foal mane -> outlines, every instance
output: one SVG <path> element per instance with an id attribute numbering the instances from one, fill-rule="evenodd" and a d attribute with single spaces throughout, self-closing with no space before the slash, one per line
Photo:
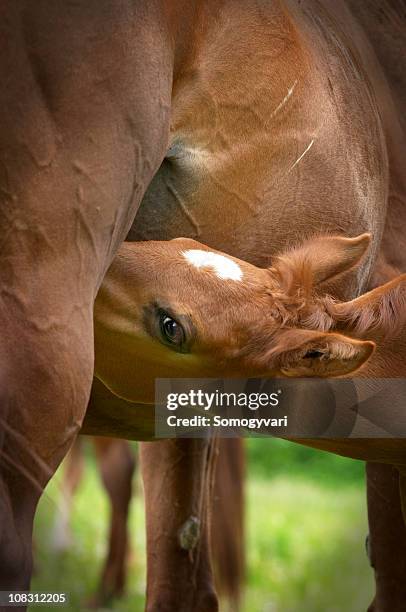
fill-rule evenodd
<path id="1" fill-rule="evenodd" d="M 393 287 L 385 285 L 352 301 L 342 303 L 329 294 L 321 295 L 316 292 L 309 278 L 310 272 L 306 262 L 301 262 L 301 268 L 303 275 L 298 270 L 288 278 L 290 292 L 278 291 L 274 294 L 273 316 L 283 328 L 292 327 L 299 327 L 323 332 L 334 331 L 347 332 L 361 338 L 369 334 L 377 333 L 385 337 L 395 337 L 406 324 L 406 284 L 396 279 L 392 281 Z M 300 277 L 304 282 L 300 284 Z"/>
<path id="2" fill-rule="evenodd" d="M 358 336 L 362 336 L 366 334 L 377 333 L 386 337 L 393 337 L 399 334 L 406 323 L 406 285 L 400 282 L 396 284 L 388 290 L 379 292 L 375 299 L 368 300 L 367 293 L 363 301 L 362 297 L 358 299 L 359 307 L 354 307 L 353 302 L 340 303 L 333 300 L 326 300 L 326 307 L 335 321 L 338 327 L 343 327 L 352 331 Z"/>

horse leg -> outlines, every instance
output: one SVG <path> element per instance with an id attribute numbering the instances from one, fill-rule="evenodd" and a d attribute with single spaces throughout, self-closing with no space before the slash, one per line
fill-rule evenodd
<path id="1" fill-rule="evenodd" d="M 62 494 L 54 527 L 53 542 L 54 549 L 61 552 L 67 550 L 72 544 L 73 539 L 70 522 L 74 495 L 82 479 L 84 470 L 84 458 L 82 448 L 82 439 L 78 437 L 72 447 L 65 460 L 65 467 L 61 489 Z"/>
<path id="2" fill-rule="evenodd" d="M 147 595 L 146 612 L 217 612 L 218 604 L 213 584 L 209 550 L 209 530 L 208 519 L 217 441 L 197 439 L 173 439 L 141 443 L 141 466 L 144 483 L 147 536 Z"/>
<path id="3" fill-rule="evenodd" d="M 125 584 L 127 555 L 129 542 L 128 525 L 128 517 L 132 493 L 132 480 L 135 468 L 135 456 L 127 441 L 110 438 L 92 438 L 102 479 L 111 504 L 111 514 L 108 552 L 97 592 L 91 603 L 95 607 L 108 603 L 115 597 L 122 595 Z"/>
<path id="4" fill-rule="evenodd" d="M 376 594 L 373 602 L 369 608 L 369 612 L 403 612 L 405 608 L 406 596 L 406 531 L 402 513 L 401 502 L 399 491 L 399 473 L 393 466 L 375 463 L 367 463 L 367 487 L 369 530 L 369 552 L 371 564 L 375 571 L 376 587 Z"/>
<path id="5" fill-rule="evenodd" d="M 174 54 L 169 29 L 159 3 L 74 2 L 70 3 L 0 3 L 1 52 L 0 75 L 7 86 L 0 88 L 0 248 L 1 252 L 0 281 L 0 590 L 28 590 L 32 564 L 31 537 L 33 517 L 40 494 L 72 444 L 82 424 L 91 388 L 94 366 L 93 308 L 95 296 L 107 269 L 130 226 L 146 188 L 163 159 L 168 142 Z"/>
<path id="6" fill-rule="evenodd" d="M 89 307 L 89 325 L 87 330 L 78 324 L 78 333 L 82 333 L 83 341 L 75 343 L 75 333 L 69 334 L 67 325 L 64 336 L 44 330 L 33 312 L 31 321 L 38 323 L 39 331 L 26 323 L 16 327 L 11 321 L 1 327 L 7 337 L 0 350 L 8 352 L 10 369 L 0 405 L 0 419 L 2 434 L 0 449 L 0 590 L 28 590 L 32 568 L 32 548 L 31 539 L 33 518 L 40 495 L 72 443 L 79 429 L 86 406 L 92 378 L 92 341 L 91 310 Z M 5 312 L 0 309 L 0 324 L 4 317 Z M 18 319 L 18 314 L 14 310 L 13 317 Z M 10 343 L 6 342 L 10 333 Z"/>

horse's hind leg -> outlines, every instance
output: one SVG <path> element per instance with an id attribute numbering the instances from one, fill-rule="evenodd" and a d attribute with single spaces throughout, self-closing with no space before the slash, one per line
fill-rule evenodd
<path id="1" fill-rule="evenodd" d="M 374 463 L 367 463 L 367 472 L 368 515 L 370 532 L 369 537 L 369 553 L 371 564 L 375 571 L 376 587 L 376 594 L 373 602 L 369 608 L 369 612 L 404 612 L 406 599 L 406 531 L 402 511 L 399 490 L 399 473 L 393 466 Z"/>
<path id="2" fill-rule="evenodd" d="M 92 328 L 89 308 L 88 327 L 78 324 L 83 341 L 76 343 L 70 325 L 66 327 L 66 338 L 55 332 L 51 324 L 44 324 L 43 331 L 39 320 L 32 315 L 32 326 L 22 322 L 17 327 L 18 314 L 14 311 L 14 322 L 4 326 L 4 310 L 0 309 L 0 329 L 8 331 L 0 349 L 1 353 L 7 344 L 10 372 L 7 378 L 6 396 L 0 404 L 0 418 L 3 441 L 0 451 L 0 590 L 28 590 L 32 568 L 31 535 L 34 514 L 40 495 L 72 443 L 79 429 L 85 411 L 92 378 Z M 13 329 L 18 342 L 12 341 Z M 7 339 L 8 333 L 12 336 L 8 344 Z M 75 358 L 78 353 L 82 359 Z"/>
<path id="3" fill-rule="evenodd" d="M 33 518 L 39 496 L 78 434 L 88 403 L 94 370 L 93 308 L 95 296 L 108 266 L 127 233 L 146 188 L 164 156 L 168 144 L 173 68 L 173 54 L 169 24 L 158 2 L 90 2 L 58 3 L 0 2 L 0 27 L 1 31 L 0 78 L 7 85 L 0 88 L 0 500 L 0 590 L 27 590 L 31 572 L 31 538 Z M 108 88 L 104 86 L 103 71 L 110 63 Z M 103 32 L 104 45 L 98 44 L 93 34 Z"/>
<path id="4" fill-rule="evenodd" d="M 103 482 L 109 497 L 111 506 L 111 517 L 108 552 L 97 593 L 90 603 L 94 606 L 102 605 L 121 595 L 124 589 L 125 584 L 127 555 L 129 546 L 128 517 L 132 493 L 132 480 L 135 468 L 135 456 L 129 444 L 126 440 L 107 438 L 94 438 L 93 441 L 97 459 Z"/>

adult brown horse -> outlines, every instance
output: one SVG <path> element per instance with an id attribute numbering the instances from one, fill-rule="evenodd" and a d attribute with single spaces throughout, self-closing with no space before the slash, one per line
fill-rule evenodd
<path id="1" fill-rule="evenodd" d="M 169 151 L 148 192 L 132 237 L 169 237 L 185 233 L 251 261 L 265 265 L 274 252 L 303 234 L 330 231 L 354 235 L 370 230 L 374 240 L 370 258 L 355 272 L 350 273 L 336 294 L 347 298 L 364 289 L 382 236 L 389 190 L 403 200 L 404 188 L 400 171 L 404 147 L 402 132 L 388 84 L 360 20 L 351 11 L 351 3 L 278 1 L 272 2 L 164 2 L 76 2 L 61 7 L 45 2 L 30 3 L 22 1 L 1 5 L 3 47 L 0 68 L 5 86 L 2 92 L 2 309 L 2 430 L 1 587 L 26 588 L 30 572 L 30 538 L 32 518 L 40 492 L 76 435 L 84 414 L 92 375 L 92 304 L 104 272 L 134 216 L 138 204 L 158 165 Z M 149 584 L 150 609 L 208 609 L 217 605 L 209 590 L 195 594 L 196 606 L 189 600 L 178 601 L 174 585 L 164 570 Z M 151 470 L 163 459 L 174 466 L 182 455 L 197 467 L 204 464 L 207 453 L 194 442 L 144 448 L 145 465 Z M 400 20 L 403 14 L 388 1 L 376 4 Z M 169 548 L 173 547 L 177 521 L 168 527 Z M 184 571 L 194 583 L 196 562 Z M 155 544 L 152 523 L 149 539 L 151 553 Z M 201 579 L 209 583 L 207 571 Z"/>

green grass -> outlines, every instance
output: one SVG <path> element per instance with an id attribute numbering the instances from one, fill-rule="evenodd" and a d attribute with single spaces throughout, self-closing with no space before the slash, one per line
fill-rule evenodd
<path id="1" fill-rule="evenodd" d="M 243 612 L 363 612 L 372 599 L 373 578 L 364 550 L 364 540 L 367 532 L 365 498 L 361 464 L 276 440 L 249 440 L 250 461 L 248 487 L 247 536 L 248 576 Z M 36 550 L 36 573 L 32 586 L 33 590 L 67 591 L 70 599 L 69 611 L 84 610 L 84 600 L 95 590 L 103 560 L 107 539 L 108 507 L 94 465 L 90 460 L 85 478 L 76 496 L 73 515 L 74 545 L 67 555 L 59 556 L 54 553 L 51 546 L 53 522 L 58 498 L 58 477 L 51 483 L 40 505 L 35 526 Z M 113 607 L 117 611 L 143 612 L 145 576 L 145 542 L 143 509 L 138 479 L 131 515 L 132 549 L 127 595 Z"/>
<path id="2" fill-rule="evenodd" d="M 360 461 L 350 460 L 323 451 L 313 450 L 301 445 L 279 439 L 265 438 L 252 438 L 247 440 L 250 474 L 254 474 L 268 479 L 274 476 L 299 477 L 320 484 L 335 485 L 339 486 L 353 484 L 362 485 L 364 481 L 364 463 Z"/>
<path id="3" fill-rule="evenodd" d="M 338 489 L 296 479 L 279 477 L 270 482 L 256 480 L 249 485 L 248 526 L 248 558 L 249 572 L 245 612 L 359 612 L 366 609 L 372 598 L 372 576 L 364 551 L 366 528 L 364 493 L 359 487 L 349 486 Z"/>

